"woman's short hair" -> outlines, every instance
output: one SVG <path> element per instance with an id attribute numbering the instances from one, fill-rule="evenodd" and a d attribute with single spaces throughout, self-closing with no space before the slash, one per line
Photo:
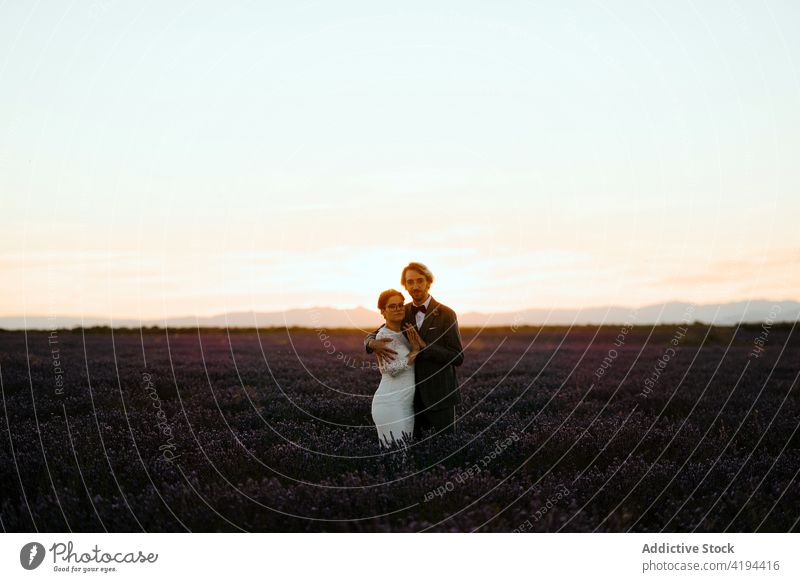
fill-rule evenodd
<path id="1" fill-rule="evenodd" d="M 395 295 L 400 297 L 405 302 L 405 298 L 401 292 L 394 289 L 389 289 L 382 292 L 379 297 L 377 305 L 379 310 L 383 311 L 388 303 L 389 299 L 395 296 Z"/>
<path id="2" fill-rule="evenodd" d="M 434 276 L 428 267 L 421 263 L 417 262 L 410 262 L 403 270 L 401 274 L 401 285 L 405 288 L 405 277 L 407 270 L 415 270 L 423 274 L 426 278 L 430 285 L 434 280 Z"/>

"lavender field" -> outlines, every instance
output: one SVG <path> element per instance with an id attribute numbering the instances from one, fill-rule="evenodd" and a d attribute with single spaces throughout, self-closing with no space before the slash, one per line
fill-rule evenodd
<path id="1" fill-rule="evenodd" d="M 799 335 L 792 325 L 713 327 L 696 324 L 683 331 L 677 326 L 462 329 L 466 362 L 457 370 L 463 398 L 455 435 L 432 435 L 412 445 L 406 466 L 398 471 L 393 458 L 380 454 L 369 405 L 380 378 L 372 359 L 362 352 L 363 332 L 343 330 L 111 330 L 106 328 L 30 332 L 0 331 L 0 374 L 3 408 L 0 418 L 0 517 L 3 531 L 144 531 L 653 532 L 797 532 L 800 515 L 798 374 L 800 369 Z"/>

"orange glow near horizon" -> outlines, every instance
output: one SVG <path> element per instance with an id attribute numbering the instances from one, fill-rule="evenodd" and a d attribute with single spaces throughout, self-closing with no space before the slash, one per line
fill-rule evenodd
<path id="1" fill-rule="evenodd" d="M 313 14 L 294 14 L 292 6 L 200 7 L 188 20 L 179 7 L 143 8 L 135 19 L 122 4 L 97 23 L 71 14 L 56 26 L 49 10 L 24 10 L 20 3 L 0 23 L 0 38 L 16 39 L 4 63 L 4 82 L 15 90 L 0 92 L 0 315 L 77 315 L 143 319 L 322 306 L 372 308 L 381 290 L 399 286 L 399 271 L 411 259 L 426 263 L 437 277 L 432 294 L 460 311 L 503 312 L 529 308 L 634 307 L 674 300 L 713 303 L 753 299 L 800 300 L 799 168 L 800 127 L 792 52 L 775 40 L 774 23 L 760 10 L 746 16 L 759 52 L 743 48 L 736 14 L 699 6 L 714 34 L 702 27 L 682 29 L 681 45 L 666 22 L 686 15 L 665 5 L 663 20 L 646 10 L 625 11 L 624 21 L 593 4 L 580 13 L 558 4 L 508 6 L 505 20 L 483 5 L 458 6 L 458 20 L 438 5 L 399 5 L 393 13 L 367 3 L 347 17 L 335 6 L 317 6 Z M 182 23 L 172 33 L 153 37 L 152 29 L 166 21 Z M 722 55 L 736 57 L 735 76 Z M 25 35 L 16 34 L 20 19 L 28 23 Z M 204 26 L 224 22 L 212 36 Z"/>

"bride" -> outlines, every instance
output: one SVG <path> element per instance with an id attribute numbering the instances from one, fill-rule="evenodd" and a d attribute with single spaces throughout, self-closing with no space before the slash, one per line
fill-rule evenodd
<path id="1" fill-rule="evenodd" d="M 381 293 L 378 300 L 378 307 L 385 320 L 385 325 L 377 332 L 376 339 L 387 338 L 391 340 L 385 344 L 397 352 L 396 357 L 390 361 L 379 360 L 378 364 L 381 375 L 381 380 L 372 402 L 372 416 L 376 425 L 380 446 L 388 449 L 395 445 L 405 449 L 412 437 L 414 426 L 414 403 L 415 383 L 414 360 L 421 349 L 426 345 L 414 328 L 408 325 L 408 340 L 402 330 L 402 324 L 405 317 L 404 296 L 398 290 L 390 289 Z"/>

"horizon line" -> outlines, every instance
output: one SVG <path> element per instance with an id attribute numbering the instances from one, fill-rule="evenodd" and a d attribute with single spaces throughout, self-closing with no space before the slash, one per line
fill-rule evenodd
<path id="1" fill-rule="evenodd" d="M 611 309 L 616 308 L 638 310 L 672 304 L 687 304 L 699 306 L 726 305 L 761 302 L 770 303 L 795 303 L 800 304 L 800 299 L 771 299 L 760 297 L 755 298 L 706 303 L 698 303 L 690 300 L 676 299 L 653 303 L 648 303 L 637 306 L 624 304 L 603 304 L 579 307 L 558 307 L 554 308 L 540 307 L 527 307 L 514 310 L 498 311 L 486 311 L 468 310 L 461 313 L 467 314 L 496 315 L 517 313 L 523 311 L 537 310 L 560 311 L 580 311 L 592 309 Z M 328 309 L 340 311 L 348 311 L 360 309 L 378 313 L 375 309 L 359 305 L 352 307 L 342 307 L 317 305 L 310 307 L 298 307 L 256 310 L 234 310 L 206 315 L 193 314 L 189 315 L 174 315 L 144 318 L 134 315 L 115 316 L 111 319 L 137 319 L 141 321 L 154 321 L 166 319 L 214 318 L 233 314 L 252 313 L 284 313 L 292 311 L 309 311 L 317 309 Z M 46 314 L 0 314 L 0 319 L 21 318 L 45 318 L 49 319 L 56 318 L 79 317 L 89 319 L 106 319 L 108 316 L 78 314 L 74 315 L 60 314 L 56 315 Z"/>

